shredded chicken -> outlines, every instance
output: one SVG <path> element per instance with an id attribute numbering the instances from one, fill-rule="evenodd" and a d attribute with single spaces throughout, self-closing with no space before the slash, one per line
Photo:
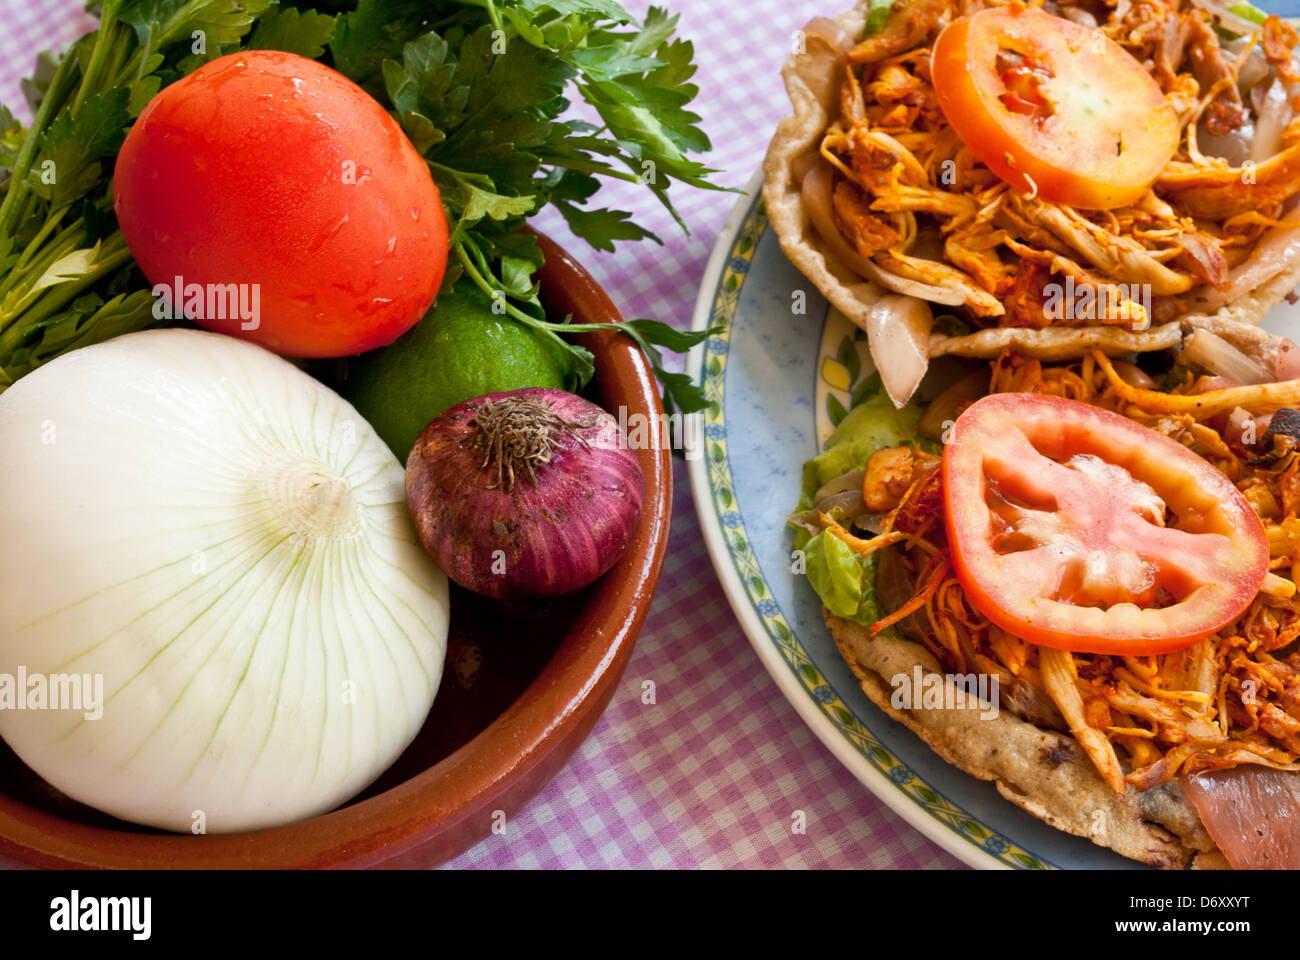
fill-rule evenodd
<path id="1" fill-rule="evenodd" d="M 939 458 L 908 446 L 881 448 L 869 458 L 865 470 L 862 493 L 868 511 L 879 514 L 887 513 L 897 507 L 913 483 L 922 477 L 937 465 Z"/>

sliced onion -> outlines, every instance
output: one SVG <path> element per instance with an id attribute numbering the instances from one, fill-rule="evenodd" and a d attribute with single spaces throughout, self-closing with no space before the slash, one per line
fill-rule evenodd
<path id="1" fill-rule="evenodd" d="M 858 490 L 844 490 L 817 501 L 812 508 L 791 515 L 787 518 L 789 522 L 803 527 L 814 533 L 822 529 L 820 517 L 823 514 L 829 515 L 834 511 L 839 511 L 836 515 L 840 523 L 856 522 L 869 514 L 860 489 Z"/>
<path id="2" fill-rule="evenodd" d="M 1269 76 L 1270 67 L 1258 44 L 1254 44 L 1236 73 L 1239 91 L 1244 95 Z M 1222 49 L 1238 58 L 1249 42 L 1247 38 L 1241 37 L 1221 44 Z"/>
<path id="3" fill-rule="evenodd" d="M 1221 290 L 1208 289 L 1189 305 L 1192 310 L 1211 311 L 1242 297 L 1291 266 L 1300 258 L 1300 204 L 1297 204 L 1280 219 L 1295 226 L 1275 226 L 1265 233 L 1250 256 L 1229 273 L 1228 286 Z"/>
<path id="4" fill-rule="evenodd" d="M 884 530 L 884 523 L 888 515 L 869 513 L 863 513 L 853 518 L 852 524 L 856 529 L 867 531 L 873 534 L 881 534 Z"/>
<path id="5" fill-rule="evenodd" d="M 1203 116 L 1197 126 L 1197 145 L 1205 156 L 1225 159 L 1232 167 L 1239 167 L 1251 157 L 1255 135 L 1255 128 L 1250 120 L 1244 121 L 1241 126 L 1222 134 L 1217 135 L 1210 132 L 1205 118 Z"/>
<path id="6" fill-rule="evenodd" d="M 813 498 L 815 504 L 820 505 L 823 500 L 835 494 L 848 490 L 861 490 L 865 477 L 866 469 L 857 469 L 838 476 L 829 481 L 816 491 Z"/>
<path id="7" fill-rule="evenodd" d="M 837 259 L 856 273 L 892 291 L 932 302 L 956 305 L 964 303 L 965 297 L 962 291 L 916 282 L 885 271 L 853 249 L 844 237 L 835 223 L 832 208 L 832 168 L 823 160 L 815 165 L 804 178 L 801 186 L 804 205 L 818 233 Z"/>
<path id="8" fill-rule="evenodd" d="M 1114 369 L 1127 384 L 1142 389 L 1154 389 L 1156 385 L 1154 380 L 1148 374 L 1135 364 L 1118 360 L 1113 362 Z"/>
<path id="9" fill-rule="evenodd" d="M 1196 379 L 1192 386 L 1190 393 L 1194 395 L 1199 395 L 1216 392 L 1241 386 L 1242 385 L 1225 377 L 1220 376 L 1202 375 Z"/>
<path id="10" fill-rule="evenodd" d="M 871 307 L 867 319 L 868 345 L 886 391 L 896 407 L 902 408 L 915 392 L 927 370 L 929 358 L 928 345 L 933 322 L 933 314 L 927 301 L 908 296 L 886 295 L 877 300 Z"/>
<path id="11" fill-rule="evenodd" d="M 1242 445 L 1247 422 L 1253 422 L 1253 415 L 1242 407 L 1235 407 L 1229 414 L 1223 436 L 1230 443 Z"/>
<path id="12" fill-rule="evenodd" d="M 1273 415 L 1272 413 L 1257 415 L 1241 407 L 1236 407 L 1229 414 L 1222 432 L 1224 439 L 1229 443 L 1242 448 L 1252 447 L 1267 431 Z"/>
<path id="13" fill-rule="evenodd" d="M 846 55 L 854 45 L 854 41 L 845 27 L 837 21 L 826 17 L 818 16 L 809 21 L 803 29 L 804 37 L 820 39 L 842 56 Z"/>
<path id="14" fill-rule="evenodd" d="M 1248 36 L 1258 31 L 1260 26 L 1232 12 L 1227 5 L 1216 0 L 1192 0 L 1192 4 L 1211 13 L 1216 25 L 1230 32 L 1243 36 Z"/>
<path id="15" fill-rule="evenodd" d="M 1222 338 L 1203 328 L 1195 331 L 1185 342 L 1182 359 L 1201 366 L 1214 375 L 1225 378 L 1239 385 L 1250 385 L 1273 382 L 1273 373 L 1264 365 L 1243 353 Z"/>
<path id="16" fill-rule="evenodd" d="M 815 509 L 823 513 L 829 514 L 832 510 L 838 510 L 841 519 L 851 519 L 867 512 L 861 489 L 853 490 L 844 490 L 827 497 L 817 503 Z"/>
<path id="17" fill-rule="evenodd" d="M 1280 79 L 1275 79 L 1265 92 L 1260 85 L 1251 91 L 1251 99 L 1256 112 L 1255 135 L 1251 145 L 1250 160 L 1261 163 L 1275 155 L 1281 147 L 1284 131 L 1291 118 L 1292 110 L 1285 86 Z"/>
<path id="18" fill-rule="evenodd" d="M 1064 18 L 1081 25 L 1094 29 L 1098 28 L 1098 24 L 1095 17 L 1088 11 L 1080 8 L 1068 6 L 1062 9 L 1061 14 Z"/>
<path id="19" fill-rule="evenodd" d="M 1213 286 L 1220 287 L 1228 282 L 1229 268 L 1226 260 L 1216 240 L 1204 233 L 1195 232 L 1182 235 L 1180 240 L 1184 253 L 1192 262 L 1195 272 Z"/>

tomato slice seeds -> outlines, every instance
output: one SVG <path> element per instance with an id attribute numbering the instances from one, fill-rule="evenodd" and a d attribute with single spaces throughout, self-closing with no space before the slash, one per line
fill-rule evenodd
<path id="1" fill-rule="evenodd" d="M 1029 642 L 1085 653 L 1154 654 L 1185 648 L 1234 620 L 1253 601 L 1268 571 L 1268 546 L 1263 526 L 1248 502 L 1225 475 L 1181 444 L 1110 411 L 1063 398 L 1028 394 L 993 394 L 969 406 L 954 424 L 943 457 L 945 521 L 955 568 L 972 604 L 994 623 Z"/>

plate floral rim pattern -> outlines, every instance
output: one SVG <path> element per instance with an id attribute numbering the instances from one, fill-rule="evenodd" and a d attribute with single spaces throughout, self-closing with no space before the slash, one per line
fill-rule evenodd
<path id="1" fill-rule="evenodd" d="M 690 465 L 702 526 L 707 530 L 712 522 L 720 535 L 745 602 L 801 689 L 820 714 L 866 763 L 914 806 L 911 817 L 907 808 L 889 804 L 919 829 L 916 812 L 941 829 L 938 837 L 933 829 L 922 831 L 971 865 L 1033 870 L 1058 869 L 1056 865 L 1030 851 L 956 804 L 900 759 L 858 720 L 818 671 L 765 582 L 736 500 L 728 454 L 723 396 L 731 330 L 750 264 L 768 224 L 756 177 L 737 205 L 745 210 L 738 231 L 724 231 L 719 243 L 730 241 L 706 312 L 702 309 L 704 289 L 696 313 L 696 328 L 705 323 L 719 329 L 690 360 L 709 403 L 704 412 L 705 455 Z M 706 478 L 709 503 L 700 503 L 701 472 Z M 818 376 L 827 359 L 837 359 L 833 354 L 817 358 Z M 740 601 L 734 591 L 727 591 L 733 606 Z M 864 780 L 864 785 L 880 796 L 880 791 Z"/>

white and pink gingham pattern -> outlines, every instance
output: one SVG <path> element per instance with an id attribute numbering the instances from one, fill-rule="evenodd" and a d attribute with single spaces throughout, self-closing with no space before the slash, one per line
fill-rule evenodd
<path id="1" fill-rule="evenodd" d="M 684 469 L 677 464 L 671 540 L 660 588 L 624 680 L 593 733 L 555 780 L 498 835 L 492 835 L 449 865 L 463 868 L 658 867 L 850 867 L 957 868 L 960 862 L 925 839 L 865 790 L 811 734 L 762 668 L 728 606 L 704 549 Z M 682 15 L 678 31 L 694 41 L 701 93 L 694 106 L 715 146 L 708 165 L 721 169 L 717 182 L 742 188 L 759 163 L 775 121 L 789 110 L 778 72 L 791 47 L 793 32 L 814 14 L 831 13 L 849 0 L 761 0 L 668 0 L 666 5 Z M 647 316 L 687 327 L 708 254 L 736 198 L 733 194 L 674 188 L 674 200 L 693 233 L 687 238 L 643 187 L 612 182 L 597 197 L 602 204 L 631 211 L 666 242 L 623 245 L 615 254 L 585 253 L 557 215 L 543 214 L 536 224 L 581 257 L 627 316 Z M 18 79 L 29 72 L 37 51 L 71 41 L 96 25 L 76 0 L 0 0 L 0 102 L 20 106 Z M 656 704 L 642 704 L 641 681 L 656 683 Z M 791 831 L 795 811 L 805 812 L 806 834 Z M 640 16 L 649 4 L 633 0 L 627 7 Z"/>

